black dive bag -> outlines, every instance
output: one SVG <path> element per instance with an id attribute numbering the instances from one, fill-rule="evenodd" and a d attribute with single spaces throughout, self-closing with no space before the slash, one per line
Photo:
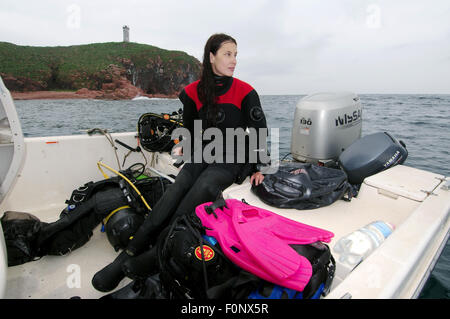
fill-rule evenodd
<path id="1" fill-rule="evenodd" d="M 255 194 L 265 203 L 271 206 L 281 208 L 295 208 L 300 210 L 311 209 L 327 206 L 347 195 L 347 200 L 355 195 L 351 186 L 348 182 L 346 173 L 339 169 L 331 168 L 308 163 L 289 162 L 281 164 L 277 172 L 273 174 L 267 174 L 262 183 L 257 186 L 252 185 L 251 191 Z"/>
<path id="2" fill-rule="evenodd" d="M 22 264 L 40 258 L 37 252 L 39 251 L 38 247 L 36 246 L 38 237 L 42 228 L 46 224 L 41 222 L 38 218 L 31 214 L 27 213 L 11 211 L 6 211 L 2 217 L 1 221 L 7 252 L 8 266 L 13 266 Z"/>
<path id="3" fill-rule="evenodd" d="M 312 275 L 308 283 L 305 287 L 303 291 L 297 291 L 279 286 L 267 281 L 261 280 L 257 288 L 251 292 L 248 299 L 318 299 L 322 296 L 326 296 L 330 290 L 332 281 L 334 278 L 336 265 L 335 260 L 330 251 L 329 246 L 321 242 L 314 242 L 316 243 L 301 245 L 291 245 L 292 248 L 299 254 L 307 258 L 311 263 L 313 271 Z"/>

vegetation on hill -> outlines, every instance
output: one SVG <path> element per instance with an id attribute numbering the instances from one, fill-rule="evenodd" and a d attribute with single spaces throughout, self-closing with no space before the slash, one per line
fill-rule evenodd
<path id="1" fill-rule="evenodd" d="M 21 46 L 5 42 L 0 42 L 0 74 L 11 91 L 58 90 L 77 90 L 83 88 L 87 88 L 91 90 L 101 90 L 104 83 L 113 83 L 117 78 L 124 77 L 137 87 L 142 89 L 146 93 L 154 93 L 173 94 L 185 85 L 198 78 L 201 65 L 197 59 L 181 51 L 174 51 L 166 50 L 150 45 L 126 42 L 114 42 L 67 46 L 45 47 Z"/>

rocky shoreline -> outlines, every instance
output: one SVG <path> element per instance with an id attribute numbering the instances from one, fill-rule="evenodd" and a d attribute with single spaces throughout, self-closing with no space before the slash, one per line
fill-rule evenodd
<path id="1" fill-rule="evenodd" d="M 151 94 L 145 94 L 143 93 L 132 96 L 120 97 L 116 96 L 112 96 L 106 92 L 102 91 L 97 91 L 85 89 L 81 89 L 75 92 L 73 91 L 39 91 L 19 92 L 11 91 L 12 98 L 15 100 L 23 100 L 46 99 L 97 99 L 120 100 L 129 100 L 139 96 L 151 98 L 177 98 L 177 95 Z M 111 98 L 106 98 L 105 96 L 109 96 Z"/>
<path id="2" fill-rule="evenodd" d="M 201 71 L 201 64 L 196 58 L 192 57 L 181 51 L 169 51 L 145 44 L 133 43 L 97 43 L 66 47 L 26 47 L 0 42 L 0 58 L 2 65 L 0 76 L 15 100 L 46 99 L 91 99 L 114 100 L 130 100 L 136 97 L 151 98 L 177 98 L 180 91 L 186 86 L 199 78 Z"/>
<path id="3" fill-rule="evenodd" d="M 34 89 L 30 90 L 16 91 L 11 90 L 12 97 L 16 100 L 45 99 L 91 99 L 114 100 L 129 100 L 139 96 L 151 98 L 176 98 L 179 94 L 160 94 L 162 93 L 151 94 L 145 93 L 144 90 L 132 84 L 130 80 L 126 76 L 125 69 L 110 64 L 109 70 L 112 74 L 106 83 L 101 83 L 101 90 L 94 90 L 86 88 L 82 88 L 75 91 L 64 91 L 38 90 Z M 18 80 L 10 76 L 4 78 L 7 87 L 10 86 L 14 87 Z"/>
<path id="4" fill-rule="evenodd" d="M 19 92 L 21 91 L 11 91 L 12 99 L 19 100 L 42 99 L 92 99 L 115 100 L 129 100 L 137 97 L 160 98 L 176 98 L 178 94 L 146 94 L 142 89 L 135 86 L 124 76 L 119 74 L 112 82 L 102 84 L 102 90 L 91 90 L 87 88 L 82 88 L 76 91 L 52 91 L 38 90 Z"/>

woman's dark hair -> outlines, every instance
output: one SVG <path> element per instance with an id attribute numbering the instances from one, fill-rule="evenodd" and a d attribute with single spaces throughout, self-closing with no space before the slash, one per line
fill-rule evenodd
<path id="1" fill-rule="evenodd" d="M 216 122 L 216 118 L 218 110 L 216 100 L 215 87 L 216 87 L 214 75 L 211 63 L 210 62 L 210 53 L 216 54 L 221 45 L 226 42 L 232 42 L 235 44 L 237 44 L 236 40 L 230 36 L 222 33 L 214 34 L 207 40 L 204 49 L 201 79 L 198 85 L 198 92 L 199 98 L 203 105 L 207 107 L 208 120 L 215 124 Z"/>

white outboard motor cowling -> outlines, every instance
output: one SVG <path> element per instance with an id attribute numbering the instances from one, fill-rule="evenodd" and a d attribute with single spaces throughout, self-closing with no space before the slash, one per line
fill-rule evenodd
<path id="1" fill-rule="evenodd" d="M 348 92 L 340 92 L 338 93 L 320 93 L 312 94 L 302 98 L 298 103 L 296 107 L 292 132 L 291 145 L 291 153 L 294 159 L 303 162 L 307 162 L 316 163 L 320 161 L 323 163 L 331 162 L 335 163 L 342 152 L 355 141 L 361 137 L 362 123 L 362 108 L 360 100 L 356 94 Z"/>

